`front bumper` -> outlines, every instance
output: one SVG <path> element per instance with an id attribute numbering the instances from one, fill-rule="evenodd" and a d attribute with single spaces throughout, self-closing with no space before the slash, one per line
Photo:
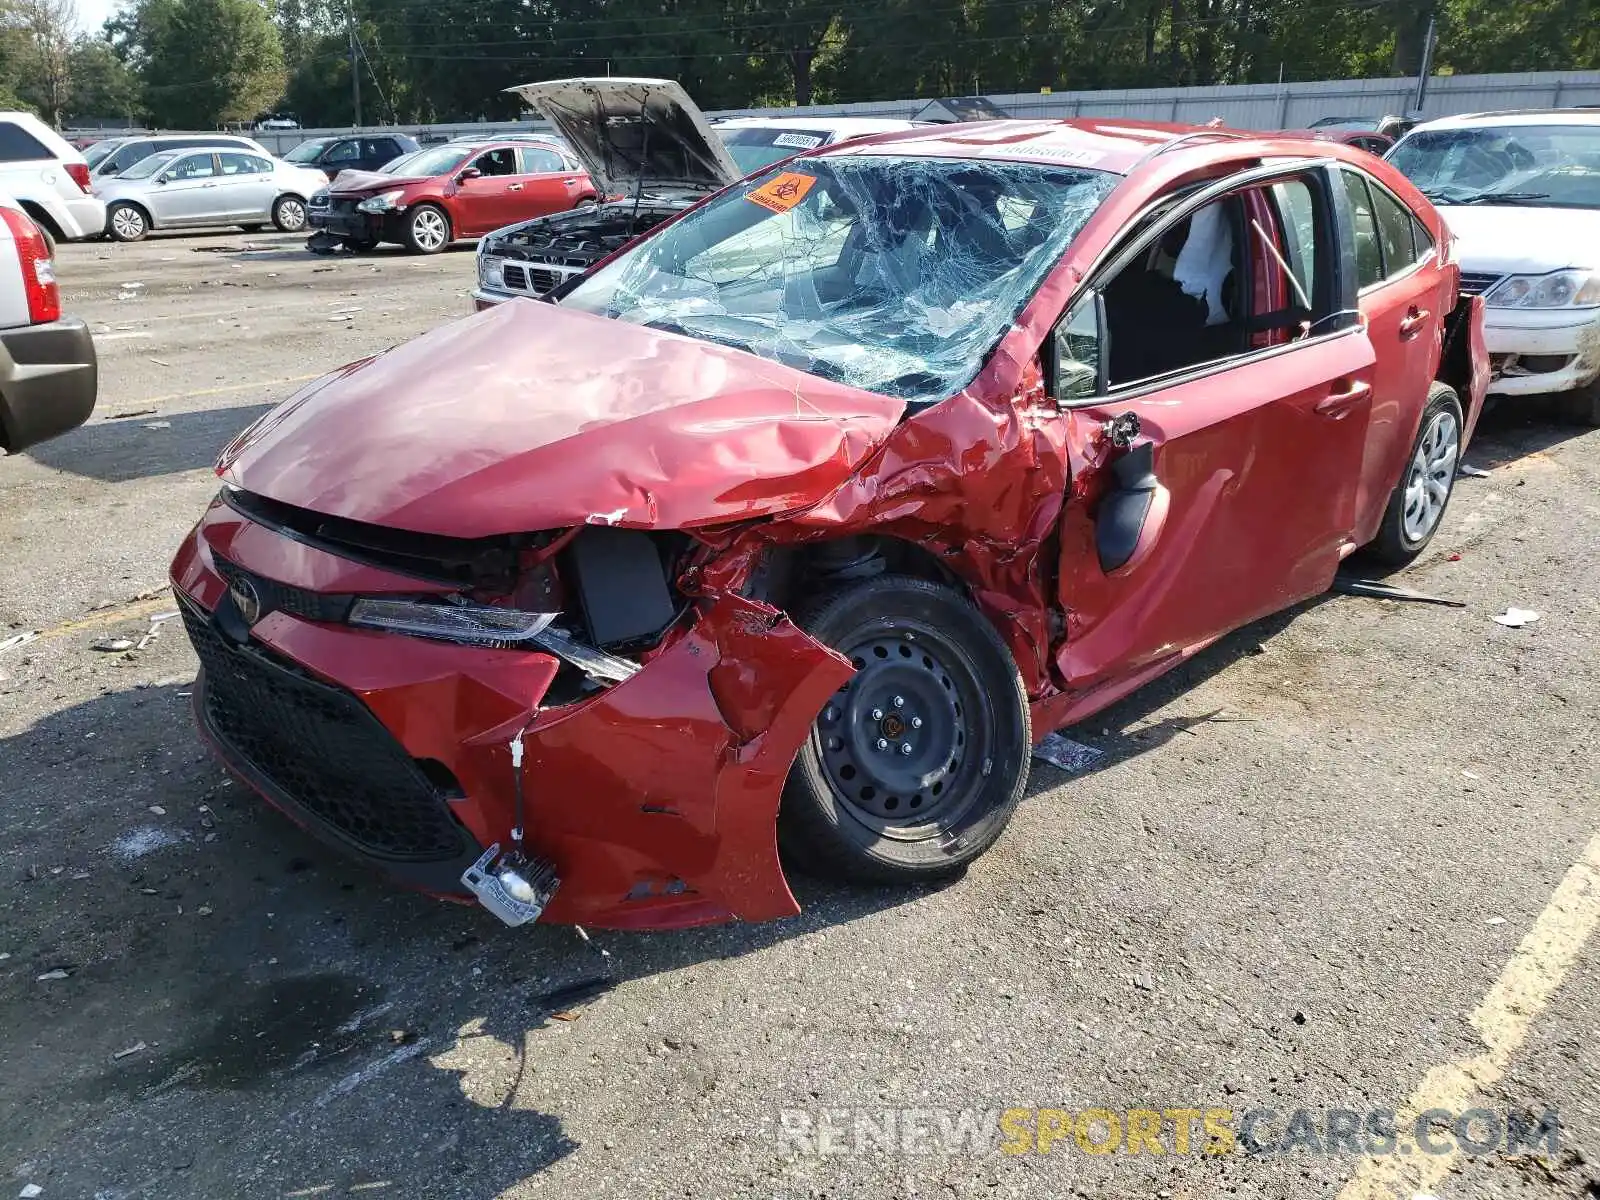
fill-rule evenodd
<path id="1" fill-rule="evenodd" d="M 334 204 L 323 208 L 307 208 L 307 226 L 309 230 L 326 232 L 336 237 L 359 241 L 398 242 L 404 240 L 397 209 L 385 214 L 371 214 L 358 211 L 351 205 Z"/>
<path id="2" fill-rule="evenodd" d="M 480 286 L 472 291 L 471 296 L 475 311 L 482 311 L 499 305 L 516 298 L 513 294 Z"/>
<path id="3" fill-rule="evenodd" d="M 92 338 L 83 320 L 67 320 L 0 331 L 0 446 L 12 454 L 83 424 L 93 411 L 97 392 L 97 358 Z"/>
<path id="4" fill-rule="evenodd" d="M 853 672 L 848 662 L 802 633 L 776 610 L 734 595 L 706 598 L 691 626 L 672 634 L 629 680 L 572 703 L 541 706 L 558 670 L 557 659 L 540 652 L 483 649 L 366 631 L 326 619 L 330 597 L 430 591 L 418 581 L 354 563 L 291 539 L 216 503 L 177 554 L 171 574 L 203 666 L 196 697 L 202 729 L 233 771 L 301 825 L 413 887 L 464 899 L 460 874 L 484 846 L 507 844 L 515 810 L 510 741 L 524 727 L 528 852 L 552 863 L 563 883 L 541 920 L 619 928 L 673 928 L 731 920 L 761 921 L 799 912 L 777 857 L 776 814 L 786 772 L 824 702 Z M 232 593 L 243 573 L 269 602 L 253 626 L 244 627 Z"/>
<path id="5" fill-rule="evenodd" d="M 1486 310 L 1485 340 L 1496 370 L 1489 393 L 1503 395 L 1533 395 L 1561 392 L 1583 387 L 1600 378 L 1600 310 L 1514 310 L 1490 308 Z"/>

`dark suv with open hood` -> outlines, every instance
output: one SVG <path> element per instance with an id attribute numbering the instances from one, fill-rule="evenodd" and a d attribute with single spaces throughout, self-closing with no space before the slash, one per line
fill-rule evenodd
<path id="1" fill-rule="evenodd" d="M 600 78 L 547 81 L 512 88 L 564 135 L 605 202 L 509 226 L 481 239 L 478 252 L 479 286 L 473 297 L 480 310 L 518 296 L 539 296 L 564 283 L 636 237 L 743 175 L 699 109 L 676 82 L 656 79 Z"/>

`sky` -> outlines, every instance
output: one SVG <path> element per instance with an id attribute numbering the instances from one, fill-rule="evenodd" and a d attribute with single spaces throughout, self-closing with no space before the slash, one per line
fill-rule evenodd
<path id="1" fill-rule="evenodd" d="M 85 32 L 97 33 L 104 23 L 120 5 L 121 0 L 77 0 L 77 5 L 79 20 L 79 28 Z"/>

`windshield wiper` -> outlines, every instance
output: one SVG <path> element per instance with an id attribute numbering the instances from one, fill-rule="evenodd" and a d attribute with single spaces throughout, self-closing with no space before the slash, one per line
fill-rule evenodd
<path id="1" fill-rule="evenodd" d="M 1434 202 L 1449 205 L 1505 204 L 1510 205 L 1534 202 L 1550 198 L 1548 193 L 1532 192 L 1482 192 L 1463 195 L 1451 195 L 1443 193 L 1425 191 L 1424 195 Z"/>

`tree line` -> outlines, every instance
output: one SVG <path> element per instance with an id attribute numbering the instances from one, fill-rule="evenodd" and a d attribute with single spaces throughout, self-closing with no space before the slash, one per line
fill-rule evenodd
<path id="1" fill-rule="evenodd" d="M 351 71 L 357 72 L 366 123 L 513 119 L 522 107 L 504 88 L 530 80 L 578 75 L 640 75 L 677 78 L 705 109 L 1068 89 L 1251 83 L 1414 73 L 1431 19 L 1438 26 L 1436 69 L 1467 72 L 1600 68 L 1600 0 L 129 0 L 100 31 L 77 33 L 74 0 L 0 0 L 0 105 L 30 107 L 57 125 L 92 117 L 125 119 L 170 128 L 210 128 L 275 112 L 293 113 L 306 126 L 348 126 L 355 118 Z"/>

